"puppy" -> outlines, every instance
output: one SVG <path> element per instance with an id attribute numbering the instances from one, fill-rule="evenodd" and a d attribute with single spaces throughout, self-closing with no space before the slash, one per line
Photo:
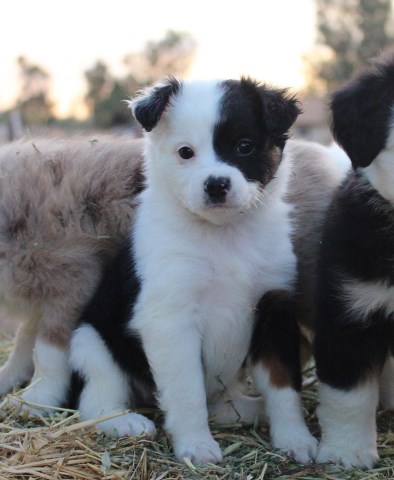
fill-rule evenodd
<path id="1" fill-rule="evenodd" d="M 176 457 L 181 460 L 186 456 L 194 462 L 218 462 L 222 454 L 208 427 L 208 414 L 213 415 L 218 422 L 241 421 L 251 424 L 263 410 L 262 399 L 243 396 L 237 386 L 237 378 L 246 358 L 250 365 L 257 388 L 265 397 L 265 412 L 269 418 L 273 445 L 286 451 L 303 463 L 314 456 L 317 442 L 310 434 L 303 419 L 299 392 L 301 384 L 299 338 L 295 304 L 297 263 L 293 248 L 293 219 L 307 218 L 303 208 L 293 210 L 288 200 L 289 186 L 301 172 L 292 168 L 292 150 L 299 156 L 308 149 L 296 144 L 284 150 L 288 130 L 299 113 L 296 101 L 284 92 L 260 85 L 248 79 L 213 82 L 185 82 L 172 79 L 149 90 L 130 104 L 135 116 L 146 131 L 146 188 L 141 195 L 129 242 L 107 271 L 93 299 L 83 313 L 72 341 L 71 364 L 83 386 L 78 404 L 83 418 L 99 417 L 142 405 L 158 404 L 165 414 L 165 426 L 172 439 Z M 112 435 L 155 434 L 153 421 L 137 413 L 128 414 L 101 422 L 97 427 Z M 332 190 L 315 181 L 315 196 Z M 327 157 L 327 152 L 311 148 L 313 160 Z M 339 180 L 337 171 L 327 175 L 337 187 Z M 300 190 L 292 195 L 300 199 Z M 310 167 L 311 179 L 316 168 Z"/>
<path id="2" fill-rule="evenodd" d="M 315 352 L 320 388 L 320 403 L 318 414 L 322 430 L 322 438 L 317 457 L 318 462 L 331 460 L 348 466 L 355 465 L 370 468 L 377 460 L 375 413 L 379 399 L 384 409 L 394 409 L 394 325 L 393 321 L 394 303 L 394 188 L 394 54 L 392 52 L 374 61 L 343 88 L 336 92 L 332 98 L 333 133 L 352 161 L 353 169 L 336 193 L 328 212 L 324 227 L 319 263 Z"/>
<path id="3" fill-rule="evenodd" d="M 83 307 L 93 293 L 101 276 L 102 267 L 112 258 L 126 236 L 134 211 L 134 198 L 141 188 L 141 143 L 137 141 L 103 138 L 97 140 L 77 139 L 63 141 L 42 139 L 21 141 L 4 146 L 0 150 L 0 302 L 14 317 L 18 317 L 23 321 L 17 333 L 14 348 L 6 364 L 0 371 L 0 394 L 6 393 L 18 385 L 32 381 L 30 388 L 22 396 L 27 401 L 48 406 L 59 406 L 64 400 L 69 383 L 68 347 L 71 333 Z"/>

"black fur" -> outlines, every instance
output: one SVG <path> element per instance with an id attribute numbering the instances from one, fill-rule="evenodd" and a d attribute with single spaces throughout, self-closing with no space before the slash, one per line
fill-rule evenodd
<path id="1" fill-rule="evenodd" d="M 149 95 L 136 100 L 133 107 L 133 111 L 136 119 L 147 132 L 149 132 L 156 126 L 171 98 L 176 95 L 181 87 L 181 83 L 177 80 L 171 77 L 164 83 L 158 87 L 154 87 Z"/>
<path id="2" fill-rule="evenodd" d="M 66 401 L 64 404 L 64 407 L 72 409 L 78 409 L 79 405 L 80 396 L 85 386 L 85 381 L 83 377 L 77 372 L 73 370 L 71 377 L 69 388 Z"/>
<path id="3" fill-rule="evenodd" d="M 259 302 L 256 308 L 255 321 L 255 325 L 250 348 L 250 355 L 253 365 L 260 361 L 264 363 L 268 366 L 274 362 L 275 366 L 279 368 L 279 372 L 275 373 L 280 376 L 280 386 L 283 386 L 282 382 L 300 392 L 302 383 L 300 356 L 300 333 L 297 321 L 297 301 L 293 292 L 289 292 L 285 290 L 274 290 L 265 294 Z M 275 374 L 271 373 L 271 380 L 275 385 Z"/>
<path id="4" fill-rule="evenodd" d="M 238 168 L 248 180 L 259 181 L 263 185 L 273 178 L 280 159 L 275 157 L 274 147 L 278 147 L 281 154 L 287 137 L 287 132 L 296 119 L 300 111 L 294 98 L 287 98 L 285 90 L 276 90 L 261 86 L 249 79 L 241 79 L 240 81 L 230 80 L 223 82 L 224 94 L 221 105 L 220 116 L 220 122 L 215 126 L 213 140 L 215 150 L 220 160 Z M 237 148 L 241 140 L 250 140 L 255 147 L 250 154 L 243 155 L 238 152 Z"/>
<path id="5" fill-rule="evenodd" d="M 368 374 L 379 371 L 389 351 L 394 345 L 393 319 L 382 310 L 376 311 L 365 319 L 354 318 L 354 313 L 350 314 L 342 296 L 342 280 L 373 281 L 381 281 L 390 286 L 394 284 L 394 210 L 390 203 L 380 196 L 361 173 L 352 171 L 336 194 L 328 211 L 323 232 L 318 271 L 319 277 L 317 296 L 317 309 L 315 351 L 318 376 L 322 381 L 338 388 L 349 389 L 365 379 Z"/>
<path id="6" fill-rule="evenodd" d="M 394 50 L 373 62 L 371 66 L 365 69 L 343 88 L 337 91 L 332 97 L 331 105 L 333 118 L 332 123 L 332 131 L 337 141 L 343 148 L 351 159 L 354 168 L 368 166 L 385 146 L 389 131 L 389 121 L 392 115 L 392 109 L 394 102 Z"/>
<path id="7" fill-rule="evenodd" d="M 316 301 L 317 310 L 315 348 L 317 371 L 320 380 L 336 388 L 351 389 L 371 375 L 378 375 L 389 352 L 394 352 L 394 328 L 393 315 L 388 313 L 382 308 L 361 318 L 345 304 L 343 296 L 343 281 L 379 282 L 394 287 L 394 209 L 390 202 L 381 196 L 370 183 L 360 167 L 368 167 L 385 147 L 392 125 L 394 98 L 394 50 L 375 60 L 344 87 L 332 96 L 332 128 L 334 136 L 350 157 L 355 170 L 349 173 L 346 179 L 335 195 L 326 217 L 320 252 Z"/>
<path id="8" fill-rule="evenodd" d="M 133 391 L 133 400 L 131 407 L 145 406 L 154 404 L 155 387 L 151 372 L 143 349 L 140 340 L 136 334 L 130 332 L 127 328 L 140 287 L 139 282 L 135 274 L 130 246 L 125 244 L 117 256 L 104 272 L 103 277 L 92 299 L 87 306 L 81 316 L 81 325 L 86 324 L 93 326 L 105 343 L 114 359 L 129 376 L 130 380 L 130 387 Z M 71 397 L 74 402 L 81 387 L 81 379 L 74 374 Z"/>

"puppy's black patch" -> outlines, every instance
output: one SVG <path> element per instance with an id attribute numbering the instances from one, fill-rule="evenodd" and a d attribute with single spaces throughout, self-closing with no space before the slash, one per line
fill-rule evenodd
<path id="1" fill-rule="evenodd" d="M 81 325 L 88 324 L 92 326 L 104 341 L 114 359 L 129 376 L 130 386 L 133 390 L 133 399 L 139 396 L 135 388 L 137 384 L 141 387 L 141 396 L 148 397 L 146 392 L 150 392 L 150 400 L 145 405 L 154 403 L 155 386 L 148 362 L 140 340 L 137 334 L 129 330 L 129 323 L 132 315 L 132 311 L 140 289 L 140 284 L 135 272 L 132 257 L 132 246 L 125 244 L 117 256 L 105 270 L 101 281 L 93 297 L 81 315 Z M 74 388 L 80 388 L 80 380 L 74 383 Z M 72 391 L 70 396 L 75 403 L 76 394 Z"/>
<path id="2" fill-rule="evenodd" d="M 215 150 L 220 160 L 236 167 L 244 174 L 245 178 L 251 181 L 258 181 L 264 185 L 273 177 L 281 158 L 281 154 L 286 140 L 288 130 L 295 120 L 300 112 L 295 99 L 286 97 L 286 90 L 276 90 L 261 86 L 249 79 L 241 79 L 240 81 L 232 80 L 224 81 L 221 85 L 224 91 L 219 114 L 219 120 L 214 129 L 213 142 Z"/>
<path id="3" fill-rule="evenodd" d="M 135 100 L 133 106 L 133 111 L 136 119 L 147 132 L 150 132 L 157 124 L 170 100 L 170 98 L 176 95 L 181 87 L 181 82 L 171 77 L 166 82 L 159 86 L 153 88 L 149 95 L 144 96 L 140 99 Z"/>
<path id="4" fill-rule="evenodd" d="M 352 171 L 337 192 L 328 211 L 323 231 L 318 269 L 317 306 L 315 353 L 318 375 L 321 380 L 335 387 L 345 389 L 352 388 L 371 375 L 379 372 L 390 349 L 394 349 L 394 326 L 392 315 L 388 315 L 383 308 L 372 312 L 363 318 L 358 318 L 355 312 L 350 310 L 343 296 L 343 283 L 353 280 L 365 282 L 383 282 L 389 286 L 394 285 L 394 208 L 379 194 L 359 171 Z"/>
<path id="5" fill-rule="evenodd" d="M 332 130 L 335 138 L 347 153 L 351 160 L 354 168 L 368 166 L 385 147 L 390 129 L 390 123 L 393 116 L 394 94 L 394 50 L 372 62 L 371 66 L 365 69 L 344 87 L 333 94 L 331 103 L 332 115 Z"/>
<path id="6" fill-rule="evenodd" d="M 261 299 L 256 307 L 255 322 L 249 353 L 252 363 L 262 362 L 269 372 L 272 384 L 279 388 L 291 387 L 300 392 L 302 383 L 300 359 L 300 333 L 297 318 L 298 305 L 294 293 L 284 290 L 274 290 L 266 293 Z"/>

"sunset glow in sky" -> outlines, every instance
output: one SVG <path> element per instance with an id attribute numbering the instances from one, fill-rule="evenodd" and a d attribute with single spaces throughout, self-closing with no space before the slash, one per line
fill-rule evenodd
<path id="1" fill-rule="evenodd" d="M 281 86 L 300 87 L 303 83 L 301 55 L 312 49 L 315 36 L 315 22 L 313 0 L 201 0 L 197 1 L 179 0 L 114 0 L 103 2 L 88 0 L 4 0 L 1 5 L 2 26 L 0 30 L 0 70 L 1 74 L 0 109 L 12 106 L 18 91 L 16 58 L 22 55 L 47 70 L 52 76 L 52 96 L 56 103 L 58 113 L 64 116 L 74 114 L 85 93 L 83 72 L 100 59 L 108 64 L 112 73 L 123 74 L 122 60 L 127 54 L 141 50 L 147 40 L 160 40 L 168 29 L 189 32 L 197 42 L 197 55 L 191 74 L 195 78 L 236 78 L 243 74 Z"/>

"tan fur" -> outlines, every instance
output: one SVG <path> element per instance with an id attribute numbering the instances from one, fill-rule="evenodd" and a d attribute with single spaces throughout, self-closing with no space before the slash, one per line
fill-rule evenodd
<path id="1" fill-rule="evenodd" d="M 262 360 L 263 368 L 269 372 L 271 385 L 275 387 L 280 388 L 291 387 L 293 383 L 288 371 L 284 366 L 282 362 L 275 355 L 271 355 L 273 356 L 266 357 Z"/>
<path id="2" fill-rule="evenodd" d="M 0 302 L 12 312 L 28 322 L 35 322 L 38 317 L 38 335 L 57 346 L 66 347 L 74 324 L 82 307 L 92 294 L 99 278 L 102 266 L 114 253 L 126 236 L 133 216 L 136 195 L 142 186 L 141 166 L 143 145 L 141 141 L 101 137 L 96 141 L 77 139 L 63 141 L 43 139 L 29 140 L 8 144 L 0 149 Z"/>

